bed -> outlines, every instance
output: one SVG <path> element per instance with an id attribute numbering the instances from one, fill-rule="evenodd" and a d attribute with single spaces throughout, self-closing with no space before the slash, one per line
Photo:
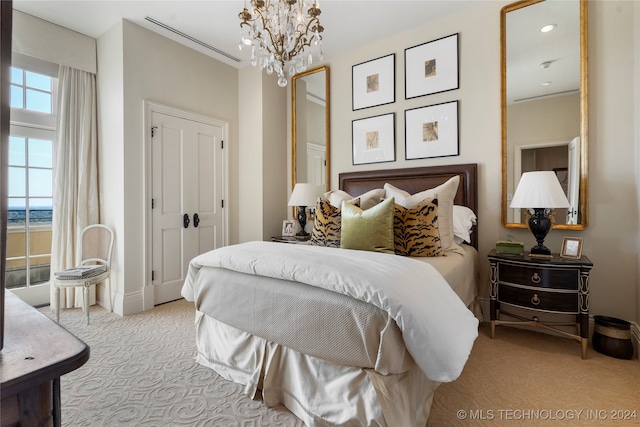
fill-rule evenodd
<path id="1" fill-rule="evenodd" d="M 440 383 L 455 380 L 463 369 L 477 334 L 478 321 L 472 312 L 476 303 L 477 257 L 477 227 L 474 223 L 467 240 L 445 256 L 407 257 L 369 251 L 271 242 L 250 242 L 218 249 L 193 259 L 181 294 L 196 305 L 196 324 L 197 362 L 212 369 L 228 380 L 245 385 L 245 394 L 254 397 L 260 393 L 267 406 L 284 405 L 308 426 L 426 426 L 435 389 Z M 443 185 L 453 178 L 459 180 L 453 203 L 477 212 L 477 166 L 473 164 L 345 173 L 339 175 L 339 189 L 355 197 L 390 185 L 411 195 Z"/>

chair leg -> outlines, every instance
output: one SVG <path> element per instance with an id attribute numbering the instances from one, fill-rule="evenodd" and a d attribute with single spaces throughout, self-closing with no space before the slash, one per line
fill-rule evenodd
<path id="1" fill-rule="evenodd" d="M 60 296 L 61 288 L 55 288 L 54 294 L 55 314 L 56 318 L 56 322 L 59 323 L 60 305 Z"/>
<path id="2" fill-rule="evenodd" d="M 84 307 L 86 318 L 86 324 L 89 325 L 89 291 L 90 287 L 88 286 L 84 286 Z"/>

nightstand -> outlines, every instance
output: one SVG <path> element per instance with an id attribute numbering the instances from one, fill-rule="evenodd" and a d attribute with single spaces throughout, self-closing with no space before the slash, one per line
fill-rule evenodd
<path id="1" fill-rule="evenodd" d="M 301 244 L 310 245 L 311 243 L 310 239 L 299 239 L 293 236 L 275 236 L 270 239 L 275 242 L 294 244 Z"/>
<path id="2" fill-rule="evenodd" d="M 589 275 L 593 264 L 586 256 L 576 259 L 560 258 L 556 253 L 552 259 L 541 259 L 523 255 L 499 254 L 493 249 L 488 256 L 490 264 L 490 298 L 491 338 L 495 337 L 495 326 L 500 325 L 527 325 L 550 330 L 581 343 L 582 359 L 586 359 L 589 329 Z M 541 323 L 536 314 L 551 313 L 575 316 L 575 322 L 567 323 Z M 507 312 L 509 306 L 532 311 L 533 315 L 529 318 Z M 556 326 L 576 325 L 577 333 L 573 334 L 559 329 Z M 505 315 L 517 320 L 500 320 L 501 315 Z"/>

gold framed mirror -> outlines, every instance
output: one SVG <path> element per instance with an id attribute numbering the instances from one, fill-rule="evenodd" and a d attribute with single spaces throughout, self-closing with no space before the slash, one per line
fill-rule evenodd
<path id="1" fill-rule="evenodd" d="M 553 229 L 585 230 L 588 223 L 588 115 L 587 0 L 524 0 L 505 6 L 501 11 L 501 103 L 502 125 L 502 225 L 508 228 L 527 228 L 524 210 L 508 208 L 522 173 L 534 170 L 553 170 L 562 184 L 570 204 L 569 209 L 558 209 L 554 212 Z M 549 26 L 550 31 L 543 31 L 544 26 Z"/>
<path id="2" fill-rule="evenodd" d="M 329 68 L 324 66 L 293 76 L 292 81 L 292 157 L 292 188 L 298 183 L 312 183 L 316 189 L 316 195 L 321 196 L 330 189 L 330 87 Z"/>

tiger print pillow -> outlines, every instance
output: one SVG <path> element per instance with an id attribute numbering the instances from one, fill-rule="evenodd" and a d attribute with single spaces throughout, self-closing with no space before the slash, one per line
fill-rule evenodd
<path id="1" fill-rule="evenodd" d="M 407 209 L 395 203 L 394 228 L 394 248 L 397 255 L 418 257 L 435 256 L 440 256 L 442 250 L 438 228 L 438 201 L 436 197 L 433 199 L 426 199 L 409 209 Z"/>
<path id="2" fill-rule="evenodd" d="M 341 209 L 330 204 L 328 200 L 324 198 L 320 198 L 317 203 L 316 208 L 316 215 L 313 229 L 311 237 L 311 245 L 333 247 L 339 248 L 341 236 Z M 361 200 L 357 199 L 352 204 L 359 206 Z"/>

